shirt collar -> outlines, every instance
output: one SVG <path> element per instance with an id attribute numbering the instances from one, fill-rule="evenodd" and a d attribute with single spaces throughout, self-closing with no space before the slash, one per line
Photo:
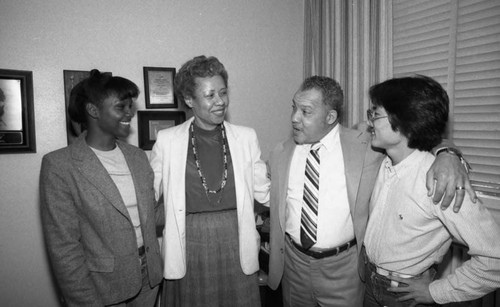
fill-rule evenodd
<path id="1" fill-rule="evenodd" d="M 329 152 L 335 150 L 336 146 L 340 146 L 339 126 L 338 124 L 331 130 L 318 142 L 322 144 L 323 145 L 321 146 Z M 307 151 L 308 153 L 311 149 L 313 144 L 304 144 L 300 145 L 296 145 L 296 148 L 302 151 Z"/>
<path id="2" fill-rule="evenodd" d="M 426 155 L 425 151 L 414 150 L 414 151 L 399 163 L 395 165 L 393 165 L 391 160 L 387 155 L 384 161 L 385 168 L 387 172 L 396 174 L 399 178 L 406 173 L 413 170 L 413 168 L 418 167 L 422 159 L 424 159 Z"/>
<path id="3" fill-rule="evenodd" d="M 319 141 L 322 145 L 328 152 L 333 151 L 335 147 L 339 142 L 339 126 L 338 124 L 331 130 Z"/>

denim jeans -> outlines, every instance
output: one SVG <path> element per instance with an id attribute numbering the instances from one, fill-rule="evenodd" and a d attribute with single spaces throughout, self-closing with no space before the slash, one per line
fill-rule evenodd
<path id="1" fill-rule="evenodd" d="M 377 274 L 375 264 L 370 263 L 363 248 L 363 254 L 365 266 L 365 279 L 366 287 L 363 307 L 380 307 L 384 306 L 393 307 L 403 307 L 410 306 L 414 300 L 401 301 L 396 300 L 400 297 L 405 295 L 405 293 L 397 293 L 388 291 L 387 288 L 391 287 L 391 280 L 385 276 Z M 433 267 L 428 270 L 434 270 L 431 273 L 435 275 L 436 271 Z M 416 306 L 437 306 L 435 305 L 422 305 L 420 304 Z M 399 283 L 398 287 L 404 287 L 404 284 Z"/>

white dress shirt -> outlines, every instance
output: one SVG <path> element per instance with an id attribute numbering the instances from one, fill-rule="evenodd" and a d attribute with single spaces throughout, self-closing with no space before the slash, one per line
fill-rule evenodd
<path id="1" fill-rule="evenodd" d="M 339 128 L 337 124 L 320 142 L 322 145 L 319 150 L 320 162 L 319 196 L 318 211 L 317 242 L 311 249 L 318 250 L 333 248 L 346 243 L 354 238 L 353 224 L 348 200 L 343 157 L 339 134 Z M 286 231 L 291 237 L 293 241 L 300 245 L 300 231 L 304 184 L 305 168 L 307 158 L 312 144 L 296 145 L 292 158 L 287 192 L 286 221 Z"/>

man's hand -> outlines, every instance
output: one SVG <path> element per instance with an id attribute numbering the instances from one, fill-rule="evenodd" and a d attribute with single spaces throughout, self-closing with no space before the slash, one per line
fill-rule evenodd
<path id="1" fill-rule="evenodd" d="M 435 303 L 430 293 L 429 289 L 429 285 L 433 280 L 435 274 L 434 270 L 426 270 L 419 278 L 413 279 L 405 279 L 394 276 L 386 276 L 390 279 L 408 285 L 405 287 L 391 287 L 386 290 L 397 293 L 403 293 L 406 294 L 398 298 L 398 301 L 403 301 L 412 300 L 410 307 L 416 306 L 418 304 L 431 304 Z"/>
<path id="2" fill-rule="evenodd" d="M 468 175 L 459 158 L 453 154 L 445 153 L 441 153 L 436 158 L 436 159 L 427 173 L 426 184 L 428 192 L 428 197 L 433 196 L 433 200 L 435 204 L 439 203 L 442 198 L 441 207 L 444 210 L 449 207 L 455 196 L 455 200 L 453 208 L 454 213 L 460 210 L 465 194 L 466 190 L 472 200 L 475 204 L 477 197 L 470 183 Z"/>

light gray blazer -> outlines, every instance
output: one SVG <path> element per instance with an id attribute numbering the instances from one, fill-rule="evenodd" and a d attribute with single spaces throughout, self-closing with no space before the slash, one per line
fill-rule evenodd
<path id="1" fill-rule="evenodd" d="M 366 231 L 369 209 L 369 201 L 383 155 L 372 150 L 370 143 L 371 135 L 365 130 L 354 130 L 340 126 L 339 132 L 344 160 L 346 181 L 349 204 L 354 227 L 354 231 L 357 241 L 358 254 Z M 270 222 L 271 229 L 270 236 L 269 285 L 272 289 L 277 289 L 283 276 L 284 264 L 285 226 L 286 196 L 290 166 L 295 146 L 294 140 L 291 138 L 286 141 L 277 145 L 271 155 L 270 163 L 271 169 Z"/>
<path id="2" fill-rule="evenodd" d="M 117 187 L 95 154 L 86 144 L 83 134 L 71 145 L 48 154 L 43 157 L 40 178 L 40 195 L 42 224 L 48 252 L 56 279 L 61 289 L 62 295 L 69 306 L 99 306 L 121 302 L 137 294 L 142 286 L 142 277 L 137 248 L 135 232 L 129 215 Z M 154 176 L 145 153 L 138 148 L 117 140 L 118 145 L 123 152 L 132 176 L 136 192 L 142 232 L 145 246 L 150 286 L 158 285 L 162 278 L 162 264 L 156 232 L 156 203 L 154 198 L 153 183 Z"/>

